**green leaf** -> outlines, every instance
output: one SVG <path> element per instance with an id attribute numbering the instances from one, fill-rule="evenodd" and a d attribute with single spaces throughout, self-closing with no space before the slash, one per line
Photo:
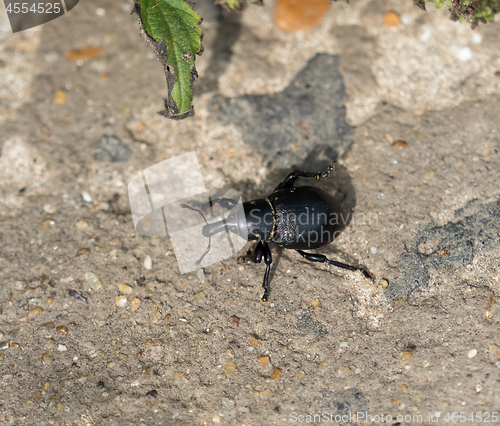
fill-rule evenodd
<path id="1" fill-rule="evenodd" d="M 199 26 L 202 18 L 193 10 L 191 5 L 183 0 L 135 0 L 135 10 L 143 30 L 147 36 L 147 41 L 153 48 L 158 58 L 164 67 L 168 86 L 168 98 L 166 104 L 166 111 L 160 112 L 167 117 L 178 119 L 193 115 L 192 98 L 193 98 L 192 85 L 198 76 L 195 66 L 195 54 L 201 54 L 203 48 L 201 43 L 202 32 Z"/>
<path id="2" fill-rule="evenodd" d="M 224 9 L 229 10 L 241 10 L 243 6 L 243 0 L 216 0 L 215 3 L 221 5 Z"/>

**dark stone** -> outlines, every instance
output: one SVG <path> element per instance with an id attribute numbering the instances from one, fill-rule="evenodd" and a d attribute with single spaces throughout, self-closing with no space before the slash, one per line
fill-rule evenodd
<path id="1" fill-rule="evenodd" d="M 355 388 L 351 388 L 341 391 L 333 391 L 329 389 L 323 389 L 319 391 L 319 395 L 314 398 L 313 399 L 310 405 L 315 411 L 322 410 L 328 411 L 332 414 L 342 416 L 360 412 L 369 413 L 369 402 L 360 391 Z"/>
<path id="2" fill-rule="evenodd" d="M 94 153 L 93 157 L 96 161 L 109 162 L 126 162 L 130 159 L 131 155 L 131 151 L 118 137 L 111 135 L 103 135 L 100 141 L 97 149 Z"/>

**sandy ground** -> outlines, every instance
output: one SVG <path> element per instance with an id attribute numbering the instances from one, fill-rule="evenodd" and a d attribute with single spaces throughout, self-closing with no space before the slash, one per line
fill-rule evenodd
<path id="1" fill-rule="evenodd" d="M 333 4 L 327 18 L 314 33 L 285 35 L 272 27 L 272 2 L 245 10 L 241 15 L 225 14 L 202 3 L 205 53 L 196 61 L 200 76 L 195 87 L 195 118 L 176 122 L 159 116 L 166 87 L 162 67 L 140 37 L 131 2 L 86 0 L 64 17 L 31 30 L 12 34 L 3 11 L 0 23 L 0 284 L 0 424 L 17 425 L 161 425 L 362 424 L 368 415 L 373 416 L 367 424 L 414 425 L 495 423 L 500 411 L 500 308 L 494 303 L 500 294 L 500 128 L 500 22 L 482 25 L 476 30 L 450 21 L 445 10 L 422 12 L 409 1 L 363 0 Z M 318 251 L 337 260 L 362 265 L 375 275 L 373 283 L 361 274 L 307 262 L 294 252 L 274 248 L 270 304 L 260 303 L 263 267 L 247 260 L 248 246 L 235 256 L 196 272 L 180 274 L 169 238 L 140 236 L 134 229 L 126 187 L 133 176 L 157 162 L 195 150 L 208 188 L 233 188 L 249 200 L 269 193 L 293 169 L 323 170 L 332 158 L 338 158 L 337 169 L 321 186 L 333 193 L 354 216 L 342 239 Z M 85 61 L 71 61 L 64 52 L 87 46 L 102 47 L 103 54 Z M 383 27 L 382 15 L 391 9 L 401 15 L 401 26 Z"/>

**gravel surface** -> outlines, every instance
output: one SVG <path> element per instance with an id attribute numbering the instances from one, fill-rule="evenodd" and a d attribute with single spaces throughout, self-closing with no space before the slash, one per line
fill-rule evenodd
<path id="1" fill-rule="evenodd" d="M 205 54 L 196 59 L 200 77 L 195 84 L 195 117 L 178 122 L 156 115 L 162 108 L 167 86 L 161 65 L 139 34 L 132 2 L 85 0 L 67 15 L 34 29 L 12 34 L 5 12 L 0 17 L 0 425 L 201 425 L 339 424 L 363 424 L 366 416 L 384 416 L 386 425 L 478 424 L 479 417 L 495 424 L 493 412 L 500 412 L 500 308 L 494 303 L 500 294 L 500 126 L 500 22 L 490 23 L 472 31 L 468 25 L 452 22 L 445 10 L 420 11 L 411 1 L 375 0 L 333 3 L 325 21 L 312 33 L 281 34 L 272 25 L 273 2 L 247 8 L 241 15 L 222 12 L 207 1 L 202 3 Z M 337 260 L 365 267 L 376 277 L 374 283 L 359 273 L 307 262 L 295 252 L 274 248 L 270 303 L 260 303 L 264 266 L 248 261 L 249 244 L 235 256 L 198 271 L 180 275 L 169 237 L 142 237 L 134 229 L 127 192 L 128 182 L 139 172 L 161 161 L 195 150 L 207 188 L 232 188 L 248 200 L 266 195 L 294 169 L 321 171 L 336 157 L 336 171 L 317 185 L 335 195 L 352 217 L 341 239 L 317 251 Z M 92 46 L 93 58 L 78 59 L 66 52 Z M 384 27 L 384 13 L 394 11 L 401 24 Z M 466 421 L 450 417 L 452 412 L 464 413 Z"/>

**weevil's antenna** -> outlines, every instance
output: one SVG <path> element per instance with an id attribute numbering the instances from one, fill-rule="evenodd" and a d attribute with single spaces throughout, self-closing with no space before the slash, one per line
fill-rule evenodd
<path id="1" fill-rule="evenodd" d="M 202 210 L 191 206 L 187 204 L 180 204 L 181 208 L 186 208 L 192 211 L 194 211 L 200 214 L 204 220 L 207 225 L 208 225 L 208 223 Z M 209 253 L 211 246 L 211 236 L 207 237 L 209 238 L 207 249 L 195 264 L 195 266 L 199 266 L 200 264 L 203 260 L 205 256 Z"/>

